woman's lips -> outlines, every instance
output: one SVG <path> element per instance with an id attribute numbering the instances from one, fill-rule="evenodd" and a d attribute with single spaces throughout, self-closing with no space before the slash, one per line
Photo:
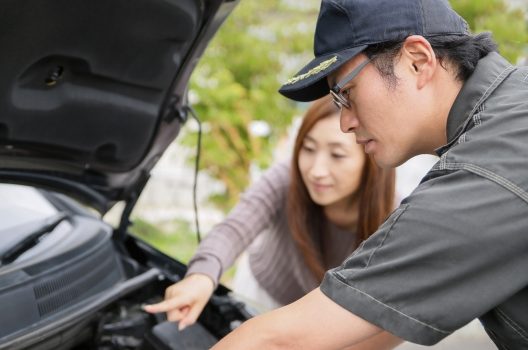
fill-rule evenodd
<path id="1" fill-rule="evenodd" d="M 332 185 L 316 183 L 312 183 L 312 188 L 317 192 L 322 192 L 327 190 L 332 187 L 330 186 Z"/>

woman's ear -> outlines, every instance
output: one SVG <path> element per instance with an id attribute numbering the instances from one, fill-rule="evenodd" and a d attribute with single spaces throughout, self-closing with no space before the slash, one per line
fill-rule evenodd
<path id="1" fill-rule="evenodd" d="M 416 79 L 416 87 L 422 90 L 433 77 L 438 65 L 434 51 L 428 41 L 423 37 L 418 35 L 414 35 L 408 37 L 404 42 L 402 49 L 402 56 L 403 60 Z"/>

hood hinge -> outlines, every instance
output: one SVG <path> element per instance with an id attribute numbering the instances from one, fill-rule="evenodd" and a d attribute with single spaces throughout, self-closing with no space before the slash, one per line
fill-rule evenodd
<path id="1" fill-rule="evenodd" d="M 125 206 L 121 215 L 119 226 L 114 233 L 114 237 L 117 241 L 122 242 L 125 240 L 127 234 L 128 228 L 132 223 L 130 220 L 130 216 L 132 211 L 136 204 L 143 189 L 148 181 L 150 177 L 150 172 L 144 172 L 141 178 L 138 182 L 136 187 L 129 195 L 125 202 Z"/>

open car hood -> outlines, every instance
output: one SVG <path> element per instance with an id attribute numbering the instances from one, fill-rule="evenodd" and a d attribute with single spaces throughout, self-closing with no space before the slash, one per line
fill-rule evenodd
<path id="1" fill-rule="evenodd" d="M 190 75 L 207 44 L 238 1 L 224 0 L 47 0 L 7 0 L 2 3 L 0 18 L 0 43 L 3 53 L 0 57 L 0 182 L 21 183 L 52 189 L 75 197 L 104 213 L 116 202 L 137 196 L 145 184 L 151 169 L 178 133 L 187 116 L 186 91 Z"/>

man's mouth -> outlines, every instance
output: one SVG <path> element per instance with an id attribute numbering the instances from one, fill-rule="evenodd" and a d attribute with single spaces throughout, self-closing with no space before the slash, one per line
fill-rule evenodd
<path id="1" fill-rule="evenodd" d="M 373 152 L 375 143 L 374 144 L 374 139 L 356 139 L 356 143 L 364 146 L 364 149 L 365 153 L 369 154 Z"/>

